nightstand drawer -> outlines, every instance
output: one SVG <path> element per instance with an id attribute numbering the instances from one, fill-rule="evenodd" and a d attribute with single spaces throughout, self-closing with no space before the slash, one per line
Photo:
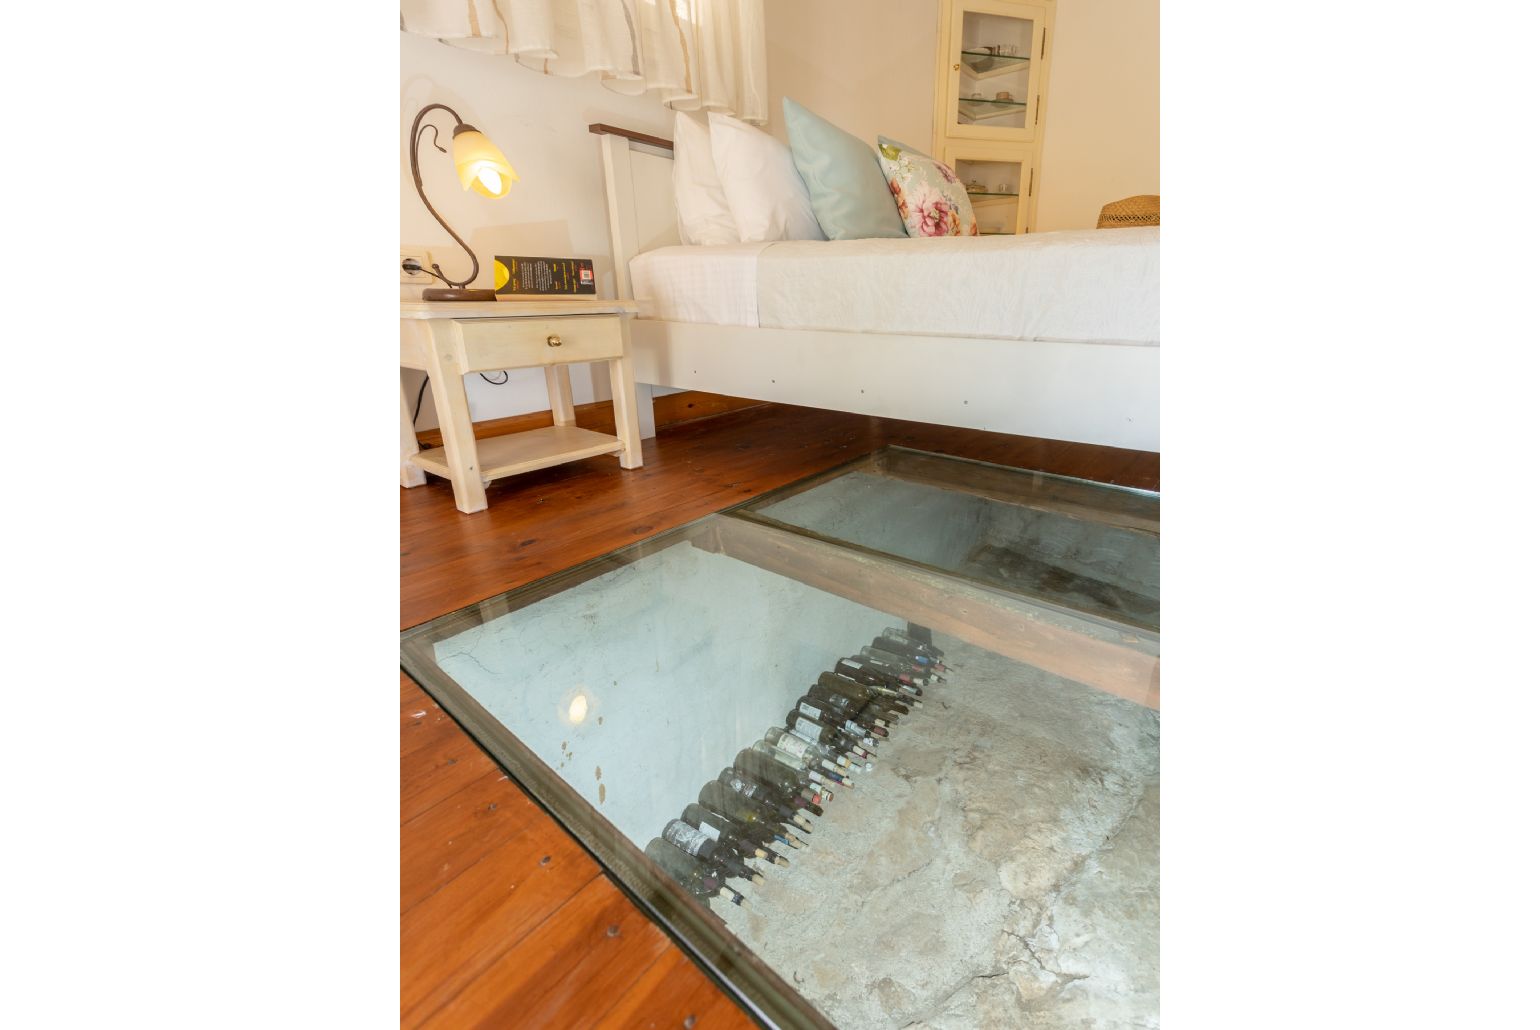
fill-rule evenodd
<path id="1" fill-rule="evenodd" d="M 461 339 L 463 368 L 468 372 L 614 359 L 622 357 L 623 348 L 620 318 L 612 315 L 543 318 L 478 319 L 457 321 Z"/>

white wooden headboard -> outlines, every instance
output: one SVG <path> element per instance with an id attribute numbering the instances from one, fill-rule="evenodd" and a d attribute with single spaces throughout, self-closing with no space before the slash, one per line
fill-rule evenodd
<path id="1" fill-rule="evenodd" d="M 663 138 L 604 124 L 590 124 L 589 131 L 600 136 L 610 234 L 618 297 L 632 300 L 629 261 L 635 255 L 656 248 L 680 243 L 672 182 L 673 166 L 673 143 Z"/>

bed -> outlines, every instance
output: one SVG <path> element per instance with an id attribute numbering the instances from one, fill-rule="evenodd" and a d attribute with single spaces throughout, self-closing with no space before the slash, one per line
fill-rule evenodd
<path id="1" fill-rule="evenodd" d="M 878 416 L 1158 452 L 1158 306 L 1159 228 L 1139 228 L 965 238 L 781 242 L 702 246 L 679 246 L 671 185 L 671 145 L 664 139 L 595 124 L 601 145 L 617 291 L 640 307 L 630 336 L 643 435 L 651 435 L 650 403 L 655 388 L 690 389 Z"/>

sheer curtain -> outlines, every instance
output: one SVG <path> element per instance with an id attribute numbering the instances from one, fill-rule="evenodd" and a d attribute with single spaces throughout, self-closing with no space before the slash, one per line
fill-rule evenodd
<path id="1" fill-rule="evenodd" d="M 573 77 L 596 72 L 607 87 L 629 96 L 653 92 L 665 105 L 678 110 L 721 110 L 753 123 L 765 123 L 769 117 L 762 0 L 401 0 L 402 30 L 436 38 L 448 44 L 477 51 L 506 54 L 527 67 L 546 74 Z"/>

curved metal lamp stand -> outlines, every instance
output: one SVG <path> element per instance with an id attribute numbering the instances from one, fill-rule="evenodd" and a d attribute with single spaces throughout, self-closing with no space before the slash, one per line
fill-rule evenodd
<path id="1" fill-rule="evenodd" d="M 465 123 L 453 109 L 444 104 L 434 103 L 426 106 L 416 115 L 409 137 L 409 157 L 414 184 L 423 203 L 430 213 L 470 257 L 472 264 L 470 275 L 458 282 L 447 278 L 436 261 L 432 266 L 432 274 L 447 284 L 445 288 L 425 288 L 422 295 L 424 301 L 496 301 L 495 291 L 487 289 L 470 289 L 464 288 L 479 274 L 479 262 L 472 250 L 439 213 L 427 198 L 423 185 L 418 158 L 418 152 L 421 136 L 428 128 L 434 131 L 433 146 L 442 152 L 449 153 L 438 143 L 438 127 L 431 124 L 423 125 L 424 118 L 434 109 L 446 110 L 455 120 L 454 136 L 465 131 L 473 131 L 473 127 Z"/>

